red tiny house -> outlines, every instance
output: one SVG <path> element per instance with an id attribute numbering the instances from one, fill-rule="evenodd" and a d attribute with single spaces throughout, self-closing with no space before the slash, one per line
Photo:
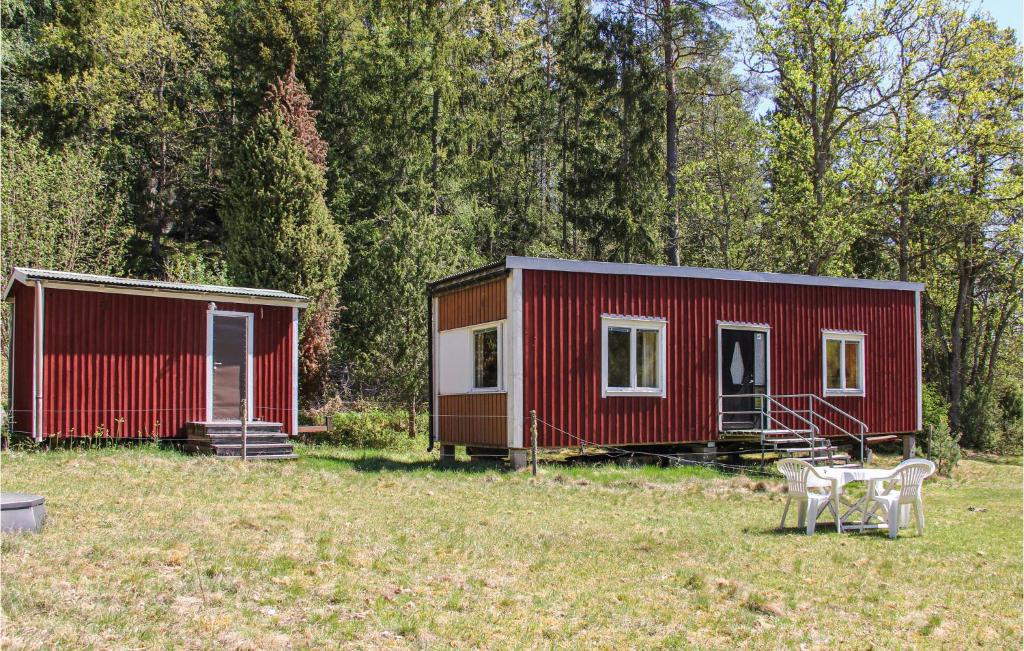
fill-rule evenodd
<path id="1" fill-rule="evenodd" d="M 106 436 L 116 438 L 180 438 L 186 423 L 225 420 L 225 413 L 212 414 L 210 375 L 214 363 L 210 325 L 214 314 L 234 314 L 248 323 L 244 366 L 250 421 L 279 422 L 284 432 L 295 433 L 297 414 L 297 311 L 306 305 L 303 297 L 276 291 L 144 281 L 42 270 L 16 269 L 4 297 L 14 306 L 9 395 L 12 431 L 39 440 L 48 437 Z M 233 417 L 237 422 L 239 409 L 233 407 Z"/>
<path id="2" fill-rule="evenodd" d="M 920 367 L 919 284 L 718 270 L 509 257 L 503 263 L 438 281 L 430 289 L 435 309 L 442 309 L 454 285 L 463 291 L 482 275 L 487 283 L 504 279 L 508 303 L 504 324 L 505 384 L 497 388 L 508 397 L 508 448 L 529 447 L 529 412 L 535 410 L 540 421 L 538 447 L 575 447 L 581 439 L 596 445 L 637 446 L 717 442 L 732 425 L 728 419 L 752 394 L 816 404 L 834 420 L 862 421 L 872 434 L 912 432 L 920 428 Z M 437 381 L 447 364 L 468 364 L 441 341 L 443 332 L 435 326 L 432 338 L 433 399 L 445 397 Z M 435 440 L 448 444 L 444 424 L 435 419 Z M 779 404 L 774 417 L 768 408 L 767 418 L 780 418 L 787 405 Z M 609 380 L 610 358 L 618 376 Z M 765 428 L 760 415 L 751 428 Z M 822 435 L 830 435 L 829 425 L 822 425 Z M 464 431 L 457 444 L 466 444 Z"/>

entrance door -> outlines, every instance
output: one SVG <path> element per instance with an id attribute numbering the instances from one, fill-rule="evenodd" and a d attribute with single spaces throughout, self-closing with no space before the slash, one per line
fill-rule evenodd
<path id="1" fill-rule="evenodd" d="M 248 384 L 250 379 L 248 364 L 250 353 L 249 347 L 250 315 L 242 313 L 229 314 L 221 313 L 213 313 L 211 327 L 212 333 L 212 371 L 210 375 L 212 383 L 212 395 L 210 407 L 212 420 L 239 420 L 242 396 L 250 395 Z M 252 414 L 252 405 L 248 403 L 247 412 Z"/>
<path id="2" fill-rule="evenodd" d="M 764 427 L 760 413 L 764 399 L 753 394 L 767 394 L 768 384 L 768 329 L 736 328 L 721 326 L 720 333 L 719 364 L 722 419 L 721 425 L 723 430 L 757 429 Z"/>

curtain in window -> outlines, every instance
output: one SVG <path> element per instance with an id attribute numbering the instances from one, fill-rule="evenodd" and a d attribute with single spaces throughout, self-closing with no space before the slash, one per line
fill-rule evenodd
<path id="1" fill-rule="evenodd" d="M 658 388 L 658 345 L 659 333 L 655 330 L 637 330 L 637 386 L 645 388 Z"/>

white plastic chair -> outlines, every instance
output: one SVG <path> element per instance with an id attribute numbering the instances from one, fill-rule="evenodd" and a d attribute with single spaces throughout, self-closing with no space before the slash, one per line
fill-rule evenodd
<path id="1" fill-rule="evenodd" d="M 818 518 L 826 507 L 830 509 L 835 519 L 837 531 L 842 532 L 842 525 L 838 507 L 839 488 L 836 481 L 821 475 L 814 466 L 804 460 L 791 458 L 778 461 L 776 466 L 786 479 L 788 491 L 788 496 L 779 528 L 784 528 L 790 505 L 795 500 L 798 504 L 798 526 L 806 529 L 807 535 L 813 535 Z"/>
<path id="2" fill-rule="evenodd" d="M 901 522 L 900 514 L 903 506 L 910 506 L 914 512 L 916 528 L 919 535 L 923 535 L 925 524 L 923 504 L 921 493 L 923 481 L 935 472 L 935 465 L 931 460 L 914 458 L 904 461 L 895 468 L 891 474 L 874 482 L 871 499 L 874 503 L 870 513 L 880 509 L 886 521 L 890 538 L 896 538 Z"/>

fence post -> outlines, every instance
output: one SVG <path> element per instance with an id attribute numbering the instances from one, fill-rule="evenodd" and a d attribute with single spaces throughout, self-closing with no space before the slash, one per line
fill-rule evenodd
<path id="1" fill-rule="evenodd" d="M 241 458 L 244 462 L 247 458 L 247 410 L 246 399 L 243 397 L 241 401 L 240 408 L 241 438 Z"/>
<path id="2" fill-rule="evenodd" d="M 927 458 L 930 460 L 932 456 L 932 439 L 934 431 L 934 425 L 930 424 L 928 428 L 927 454 Z"/>
<path id="3" fill-rule="evenodd" d="M 537 418 L 535 410 L 531 410 L 530 414 L 531 420 L 531 439 L 532 461 L 532 472 L 533 476 L 536 476 L 538 472 L 537 443 Z"/>

